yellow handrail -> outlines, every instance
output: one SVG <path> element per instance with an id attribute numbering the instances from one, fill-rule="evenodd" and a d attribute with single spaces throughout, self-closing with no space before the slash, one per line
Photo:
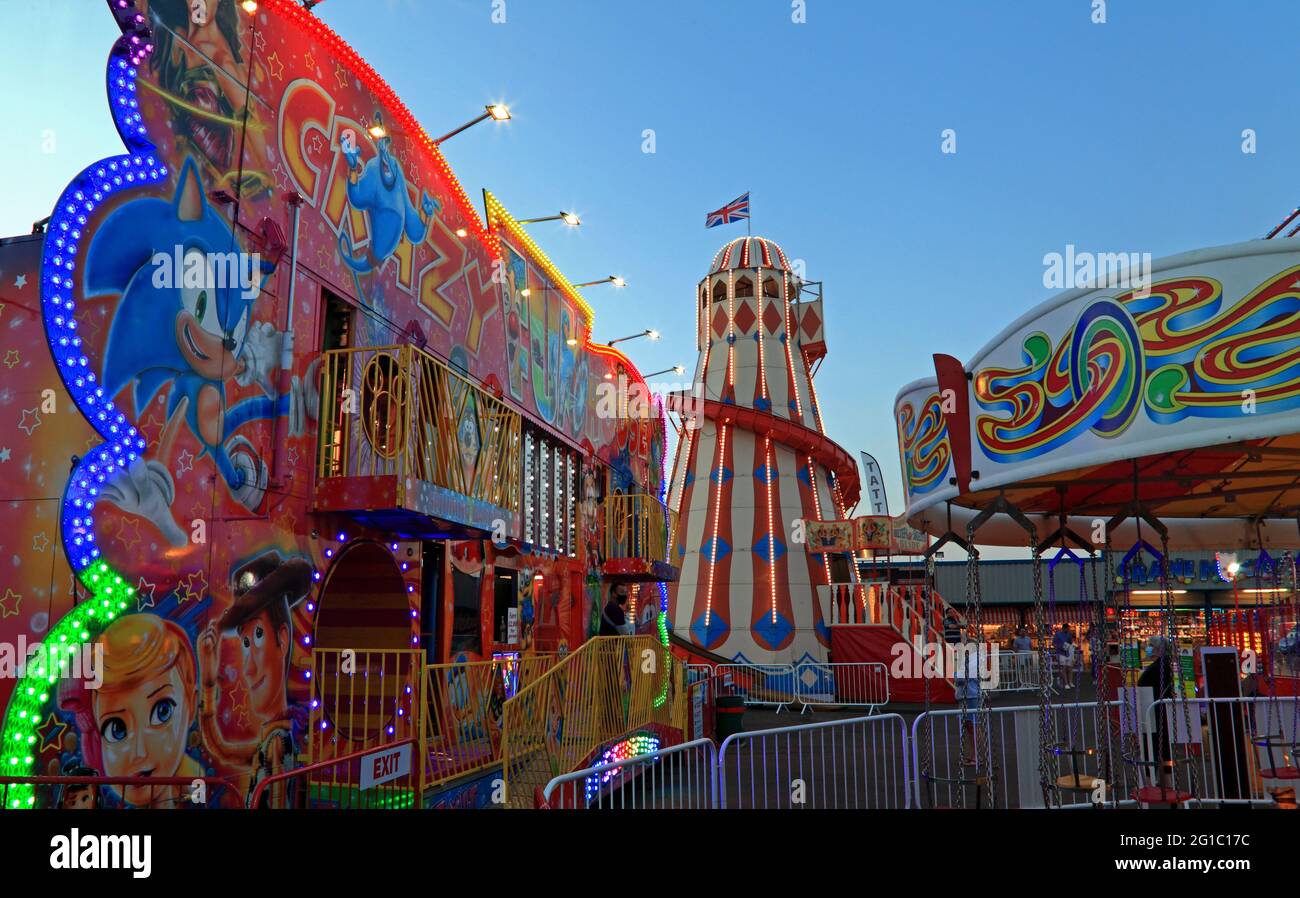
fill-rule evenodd
<path id="1" fill-rule="evenodd" d="M 654 723 L 670 726 L 684 719 L 681 681 L 670 653 L 650 636 L 599 637 L 589 640 L 505 703 L 502 721 L 502 761 L 508 807 L 530 807 L 535 789 L 544 786 L 552 777 L 579 769 L 599 747 L 641 727 Z"/>
<path id="2" fill-rule="evenodd" d="M 320 478 L 382 476 L 396 476 L 399 500 L 408 479 L 423 481 L 514 512 L 519 509 L 521 414 L 428 352 L 410 345 L 329 350 L 322 354 L 322 379 L 317 468 Z"/>
<path id="3" fill-rule="evenodd" d="M 424 669 L 424 694 L 425 786 L 433 786 L 493 765 L 501 760 L 501 718 L 505 702 L 555 664 L 557 656 L 548 654 L 478 661 L 426 665 Z"/>

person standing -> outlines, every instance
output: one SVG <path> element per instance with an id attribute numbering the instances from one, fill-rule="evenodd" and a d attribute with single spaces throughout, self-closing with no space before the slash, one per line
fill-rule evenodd
<path id="1" fill-rule="evenodd" d="M 598 632 L 598 636 L 615 636 L 626 635 L 627 631 L 626 606 L 628 598 L 627 585 L 618 582 L 611 587 L 609 599 L 602 610 L 600 627 Z"/>

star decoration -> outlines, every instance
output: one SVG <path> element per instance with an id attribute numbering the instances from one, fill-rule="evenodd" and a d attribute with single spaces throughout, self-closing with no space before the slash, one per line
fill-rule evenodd
<path id="1" fill-rule="evenodd" d="M 18 615 L 22 596 L 11 589 L 7 588 L 4 596 L 0 598 L 0 619 Z"/>
<path id="2" fill-rule="evenodd" d="M 304 64 L 310 69 L 314 69 L 316 64 L 313 56 L 311 52 L 306 52 L 304 55 Z"/>
<path id="3" fill-rule="evenodd" d="M 17 366 L 21 362 L 20 351 L 11 349 L 6 352 L 4 362 L 5 366 L 11 369 Z"/>
<path id="4" fill-rule="evenodd" d="M 42 531 L 33 536 L 33 551 L 44 552 L 49 545 L 49 541 L 44 531 Z"/>
<path id="5" fill-rule="evenodd" d="M 181 582 L 184 586 L 183 594 L 178 590 L 177 598 L 178 604 L 188 601 L 198 601 L 207 590 L 206 576 L 202 570 L 198 570 L 191 573 Z"/>
<path id="6" fill-rule="evenodd" d="M 334 65 L 334 73 L 340 88 L 346 88 L 348 85 L 347 70 L 342 64 L 336 61 Z"/>
<path id="7" fill-rule="evenodd" d="M 36 733 L 40 738 L 40 750 L 41 754 L 51 749 L 60 750 L 63 737 L 68 728 L 67 724 L 59 720 L 51 711 L 45 721 L 36 729 Z"/>
<path id="8" fill-rule="evenodd" d="M 289 446 L 287 456 L 290 467 L 295 468 L 300 464 L 300 457 L 297 446 Z"/>
<path id="9" fill-rule="evenodd" d="M 26 286 L 27 280 L 25 275 L 21 275 L 16 276 L 14 283 L 14 287 L 20 289 Z"/>
<path id="10" fill-rule="evenodd" d="M 178 478 L 185 473 L 191 470 L 193 465 L 194 457 L 188 450 L 183 450 L 178 457 L 178 466 L 176 472 Z"/>
<path id="11" fill-rule="evenodd" d="M 120 522 L 117 534 L 118 539 L 126 548 L 132 548 L 137 544 L 141 542 L 142 538 L 139 532 L 139 518 L 122 518 Z"/>
<path id="12" fill-rule="evenodd" d="M 155 594 L 156 584 L 148 581 L 141 577 L 138 582 L 136 590 L 137 602 L 137 610 L 142 612 L 147 608 L 153 608 L 155 605 Z"/>
<path id="13" fill-rule="evenodd" d="M 0 462 L 8 462 L 10 459 L 11 451 L 8 447 L 0 448 Z"/>
<path id="14" fill-rule="evenodd" d="M 265 49 L 265 35 L 261 30 L 255 31 L 254 41 L 257 48 L 260 51 Z"/>
<path id="15" fill-rule="evenodd" d="M 0 315 L 1 317 L 6 306 L 6 304 L 5 303 L 0 303 Z"/>
<path id="16" fill-rule="evenodd" d="M 278 57 L 278 50 L 267 58 L 268 67 L 272 78 L 283 80 L 283 74 L 284 68 L 283 64 Z"/>
<path id="17" fill-rule="evenodd" d="M 18 427 L 26 432 L 29 437 L 36 428 L 42 423 L 38 412 L 38 408 L 33 408 L 29 410 L 24 410 L 20 421 Z"/>

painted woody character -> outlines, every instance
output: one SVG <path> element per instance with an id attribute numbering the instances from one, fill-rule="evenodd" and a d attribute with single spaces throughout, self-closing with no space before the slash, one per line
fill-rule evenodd
<path id="1" fill-rule="evenodd" d="M 293 641 L 290 607 L 306 596 L 311 586 L 311 565 L 303 559 L 284 559 L 273 549 L 244 564 L 232 575 L 234 601 L 214 626 L 210 624 L 198 640 L 202 674 L 200 726 L 207 750 L 219 767 L 250 772 L 246 798 L 249 802 L 260 780 L 296 766 L 292 719 L 286 696 Z M 239 639 L 243 658 L 239 673 L 259 735 L 253 740 L 229 739 L 217 722 L 220 640 L 226 634 Z M 285 787 L 272 787 L 262 801 L 274 806 L 285 806 L 287 797 Z"/>

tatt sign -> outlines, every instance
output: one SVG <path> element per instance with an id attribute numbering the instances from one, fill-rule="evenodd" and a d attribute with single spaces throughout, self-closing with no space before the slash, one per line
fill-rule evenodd
<path id="1" fill-rule="evenodd" d="M 365 756 L 361 759 L 361 774 L 360 789 L 365 790 L 377 785 L 388 782 L 410 773 L 411 765 L 411 743 L 408 742 L 402 745 L 381 750 Z"/>

